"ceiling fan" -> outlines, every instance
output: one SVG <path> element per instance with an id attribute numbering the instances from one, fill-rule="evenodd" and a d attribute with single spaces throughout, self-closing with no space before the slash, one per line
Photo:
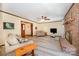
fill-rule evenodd
<path id="1" fill-rule="evenodd" d="M 46 16 L 42 16 L 39 18 L 38 19 L 42 21 L 45 20 L 51 20 Z"/>

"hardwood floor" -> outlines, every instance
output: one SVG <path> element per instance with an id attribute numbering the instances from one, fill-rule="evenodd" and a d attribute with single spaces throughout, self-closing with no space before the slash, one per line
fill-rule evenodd
<path id="1" fill-rule="evenodd" d="M 36 36 L 26 35 L 25 38 L 29 39 L 34 37 L 38 37 Z"/>

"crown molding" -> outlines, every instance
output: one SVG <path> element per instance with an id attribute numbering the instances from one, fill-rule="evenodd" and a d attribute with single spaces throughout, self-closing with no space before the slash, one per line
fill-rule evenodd
<path id="1" fill-rule="evenodd" d="M 0 12 L 2 12 L 13 16 L 23 19 L 33 22 L 38 23 L 38 22 L 30 20 L 26 18 L 13 14 L 2 10 L 0 10 Z"/>

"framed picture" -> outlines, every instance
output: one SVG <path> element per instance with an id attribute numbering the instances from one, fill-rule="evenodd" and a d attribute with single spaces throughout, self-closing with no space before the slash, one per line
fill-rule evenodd
<path id="1" fill-rule="evenodd" d="M 3 22 L 3 29 L 14 29 L 14 23 L 7 22 Z"/>

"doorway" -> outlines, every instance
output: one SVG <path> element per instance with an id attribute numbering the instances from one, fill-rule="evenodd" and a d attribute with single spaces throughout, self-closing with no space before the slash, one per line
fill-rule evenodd
<path id="1" fill-rule="evenodd" d="M 25 38 L 27 36 L 33 36 L 33 24 L 29 22 L 21 21 L 21 37 Z"/>

